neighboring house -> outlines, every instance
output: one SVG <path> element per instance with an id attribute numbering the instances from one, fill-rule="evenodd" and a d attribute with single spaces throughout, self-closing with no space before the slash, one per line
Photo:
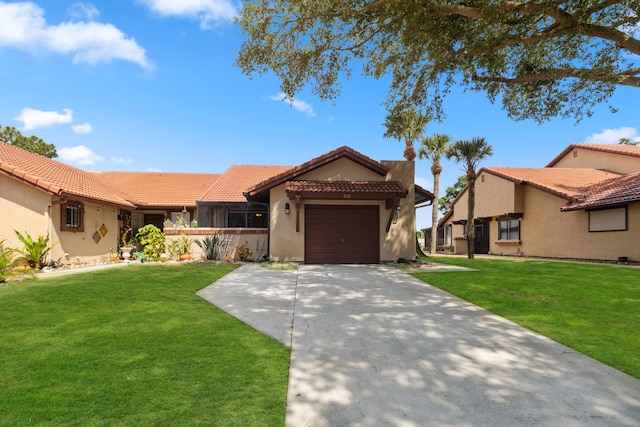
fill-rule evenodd
<path id="1" fill-rule="evenodd" d="M 121 210 L 130 210 L 136 207 L 122 191 L 103 182 L 90 173 L 0 142 L 0 241 L 5 240 L 5 247 L 21 248 L 22 244 L 17 238 L 14 230 L 30 234 L 34 239 L 41 235 L 50 236 L 50 242 L 55 244 L 52 251 L 52 259 L 67 264 L 76 263 L 99 262 L 110 253 L 118 250 L 119 229 L 118 216 Z"/>
<path id="2" fill-rule="evenodd" d="M 476 184 L 475 227 L 476 235 L 474 246 L 476 253 L 602 260 L 616 260 L 621 257 L 640 262 L 640 147 L 624 145 L 594 144 L 572 144 L 544 168 L 483 167 L 478 173 Z M 439 221 L 439 242 L 442 238 L 442 249 L 462 253 L 466 253 L 466 239 L 467 194 L 466 189 L 453 201 L 451 210 Z"/>
<path id="3" fill-rule="evenodd" d="M 415 205 L 430 203 L 434 195 L 414 184 L 414 162 L 396 161 L 377 162 L 347 147 L 340 148 L 296 167 L 284 166 L 233 165 L 222 174 L 195 174 L 143 172 L 87 172 L 3 143 L 0 147 L 0 239 L 6 239 L 6 246 L 20 247 L 13 230 L 28 231 L 32 236 L 49 235 L 54 243 L 53 259 L 66 263 L 97 262 L 116 251 L 123 232 L 130 226 L 136 231 L 140 226 L 152 223 L 162 228 L 164 220 L 182 216 L 188 221 L 197 219 L 199 228 L 164 230 L 170 239 L 180 234 L 188 234 L 195 239 L 212 234 L 223 234 L 234 247 L 246 241 L 257 259 L 266 254 L 273 260 L 344 263 L 373 263 L 400 258 L 415 259 Z"/>

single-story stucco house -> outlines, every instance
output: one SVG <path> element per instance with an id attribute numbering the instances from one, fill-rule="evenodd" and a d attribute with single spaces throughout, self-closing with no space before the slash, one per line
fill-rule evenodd
<path id="1" fill-rule="evenodd" d="M 624 259 L 640 261 L 640 147 L 620 144 L 571 144 L 544 168 L 484 167 L 478 172 L 476 186 L 474 252 L 488 254 L 600 260 L 613 260 Z M 439 222 L 439 247 L 457 253 L 466 253 L 467 192 L 465 188 L 455 199 L 450 209 Z"/>
<path id="2" fill-rule="evenodd" d="M 34 237 L 47 234 L 54 245 L 51 259 L 64 263 L 98 263 L 116 253 L 123 232 L 130 227 L 135 230 L 146 224 L 153 224 L 162 229 L 165 220 L 181 217 L 188 223 L 197 219 L 198 228 L 166 229 L 165 233 L 169 239 L 184 233 L 195 239 L 214 234 L 225 234 L 232 246 L 246 242 L 256 258 L 313 263 L 374 263 L 401 258 L 415 259 L 415 206 L 431 203 L 434 195 L 414 184 L 414 163 L 405 161 L 375 161 L 348 147 L 342 147 L 297 166 L 233 165 L 221 174 L 142 172 L 87 172 L 0 142 L 0 237 L 7 247 L 21 247 L 14 231 L 27 232 Z"/>

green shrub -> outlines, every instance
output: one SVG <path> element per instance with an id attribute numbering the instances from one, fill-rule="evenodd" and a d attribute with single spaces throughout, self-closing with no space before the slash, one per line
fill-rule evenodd
<path id="1" fill-rule="evenodd" d="M 14 269 L 18 264 L 16 257 L 16 250 L 11 248 L 4 248 L 4 239 L 0 243 L 0 283 L 4 282 L 14 273 Z"/>
<path id="2" fill-rule="evenodd" d="M 149 224 L 138 229 L 138 232 L 135 237 L 140 245 L 143 247 L 144 254 L 151 259 L 155 260 L 159 259 L 161 254 L 165 251 L 165 236 L 159 228 L 151 224 Z"/>
<path id="3" fill-rule="evenodd" d="M 228 244 L 224 234 L 216 234 L 205 237 L 203 240 L 196 240 L 195 243 L 203 250 L 204 254 L 206 260 L 218 260 L 223 251 L 225 250 Z"/>
<path id="4" fill-rule="evenodd" d="M 191 253 L 191 246 L 193 242 L 191 239 L 182 234 L 180 239 L 172 241 L 171 243 L 167 245 L 167 252 L 173 257 L 177 258 L 183 255 Z"/>
<path id="5" fill-rule="evenodd" d="M 23 264 L 27 264 L 32 268 L 41 269 L 42 267 L 47 265 L 47 256 L 52 250 L 53 246 L 49 244 L 49 236 L 38 236 L 37 240 L 35 240 L 25 231 L 26 237 L 16 230 L 14 230 L 19 239 L 23 243 L 24 247 L 20 252 L 20 255 L 16 261 Z"/>

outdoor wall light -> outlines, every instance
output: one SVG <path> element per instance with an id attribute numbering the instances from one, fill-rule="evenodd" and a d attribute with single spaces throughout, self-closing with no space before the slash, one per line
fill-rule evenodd
<path id="1" fill-rule="evenodd" d="M 285 214 L 290 214 L 290 205 L 291 204 L 287 203 L 285 205 Z"/>
<path id="2" fill-rule="evenodd" d="M 400 206 L 397 206 L 394 214 L 392 223 L 395 224 L 397 223 L 400 213 Z"/>

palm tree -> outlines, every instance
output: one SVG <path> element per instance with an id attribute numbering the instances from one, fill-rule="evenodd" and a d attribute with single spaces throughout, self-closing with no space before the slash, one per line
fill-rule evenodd
<path id="1" fill-rule="evenodd" d="M 445 134 L 434 134 L 433 136 L 424 138 L 420 143 L 418 154 L 419 159 L 427 159 L 431 160 L 431 171 L 434 177 L 433 188 L 434 199 L 432 205 L 432 219 L 431 240 L 430 251 L 432 254 L 436 252 L 437 240 L 437 228 L 438 208 L 439 186 L 440 176 L 442 169 L 440 162 L 441 157 L 446 153 L 449 147 L 451 140 L 449 136 Z"/>
<path id="2" fill-rule="evenodd" d="M 396 139 L 400 141 L 404 140 L 406 145 L 404 156 L 408 161 L 415 160 L 416 154 L 414 147 L 414 141 L 420 138 L 425 127 L 432 118 L 428 115 L 417 111 L 413 109 L 409 109 L 397 114 L 390 113 L 386 118 L 385 123 L 387 130 L 383 136 Z"/>
<path id="3" fill-rule="evenodd" d="M 475 232 L 474 219 L 475 197 L 475 191 L 476 169 L 480 161 L 493 154 L 493 148 L 481 137 L 475 137 L 470 140 L 459 140 L 454 143 L 445 154 L 447 159 L 455 158 L 457 163 L 464 163 L 466 168 L 468 199 L 467 228 L 468 259 L 474 259 L 474 244 Z"/>

